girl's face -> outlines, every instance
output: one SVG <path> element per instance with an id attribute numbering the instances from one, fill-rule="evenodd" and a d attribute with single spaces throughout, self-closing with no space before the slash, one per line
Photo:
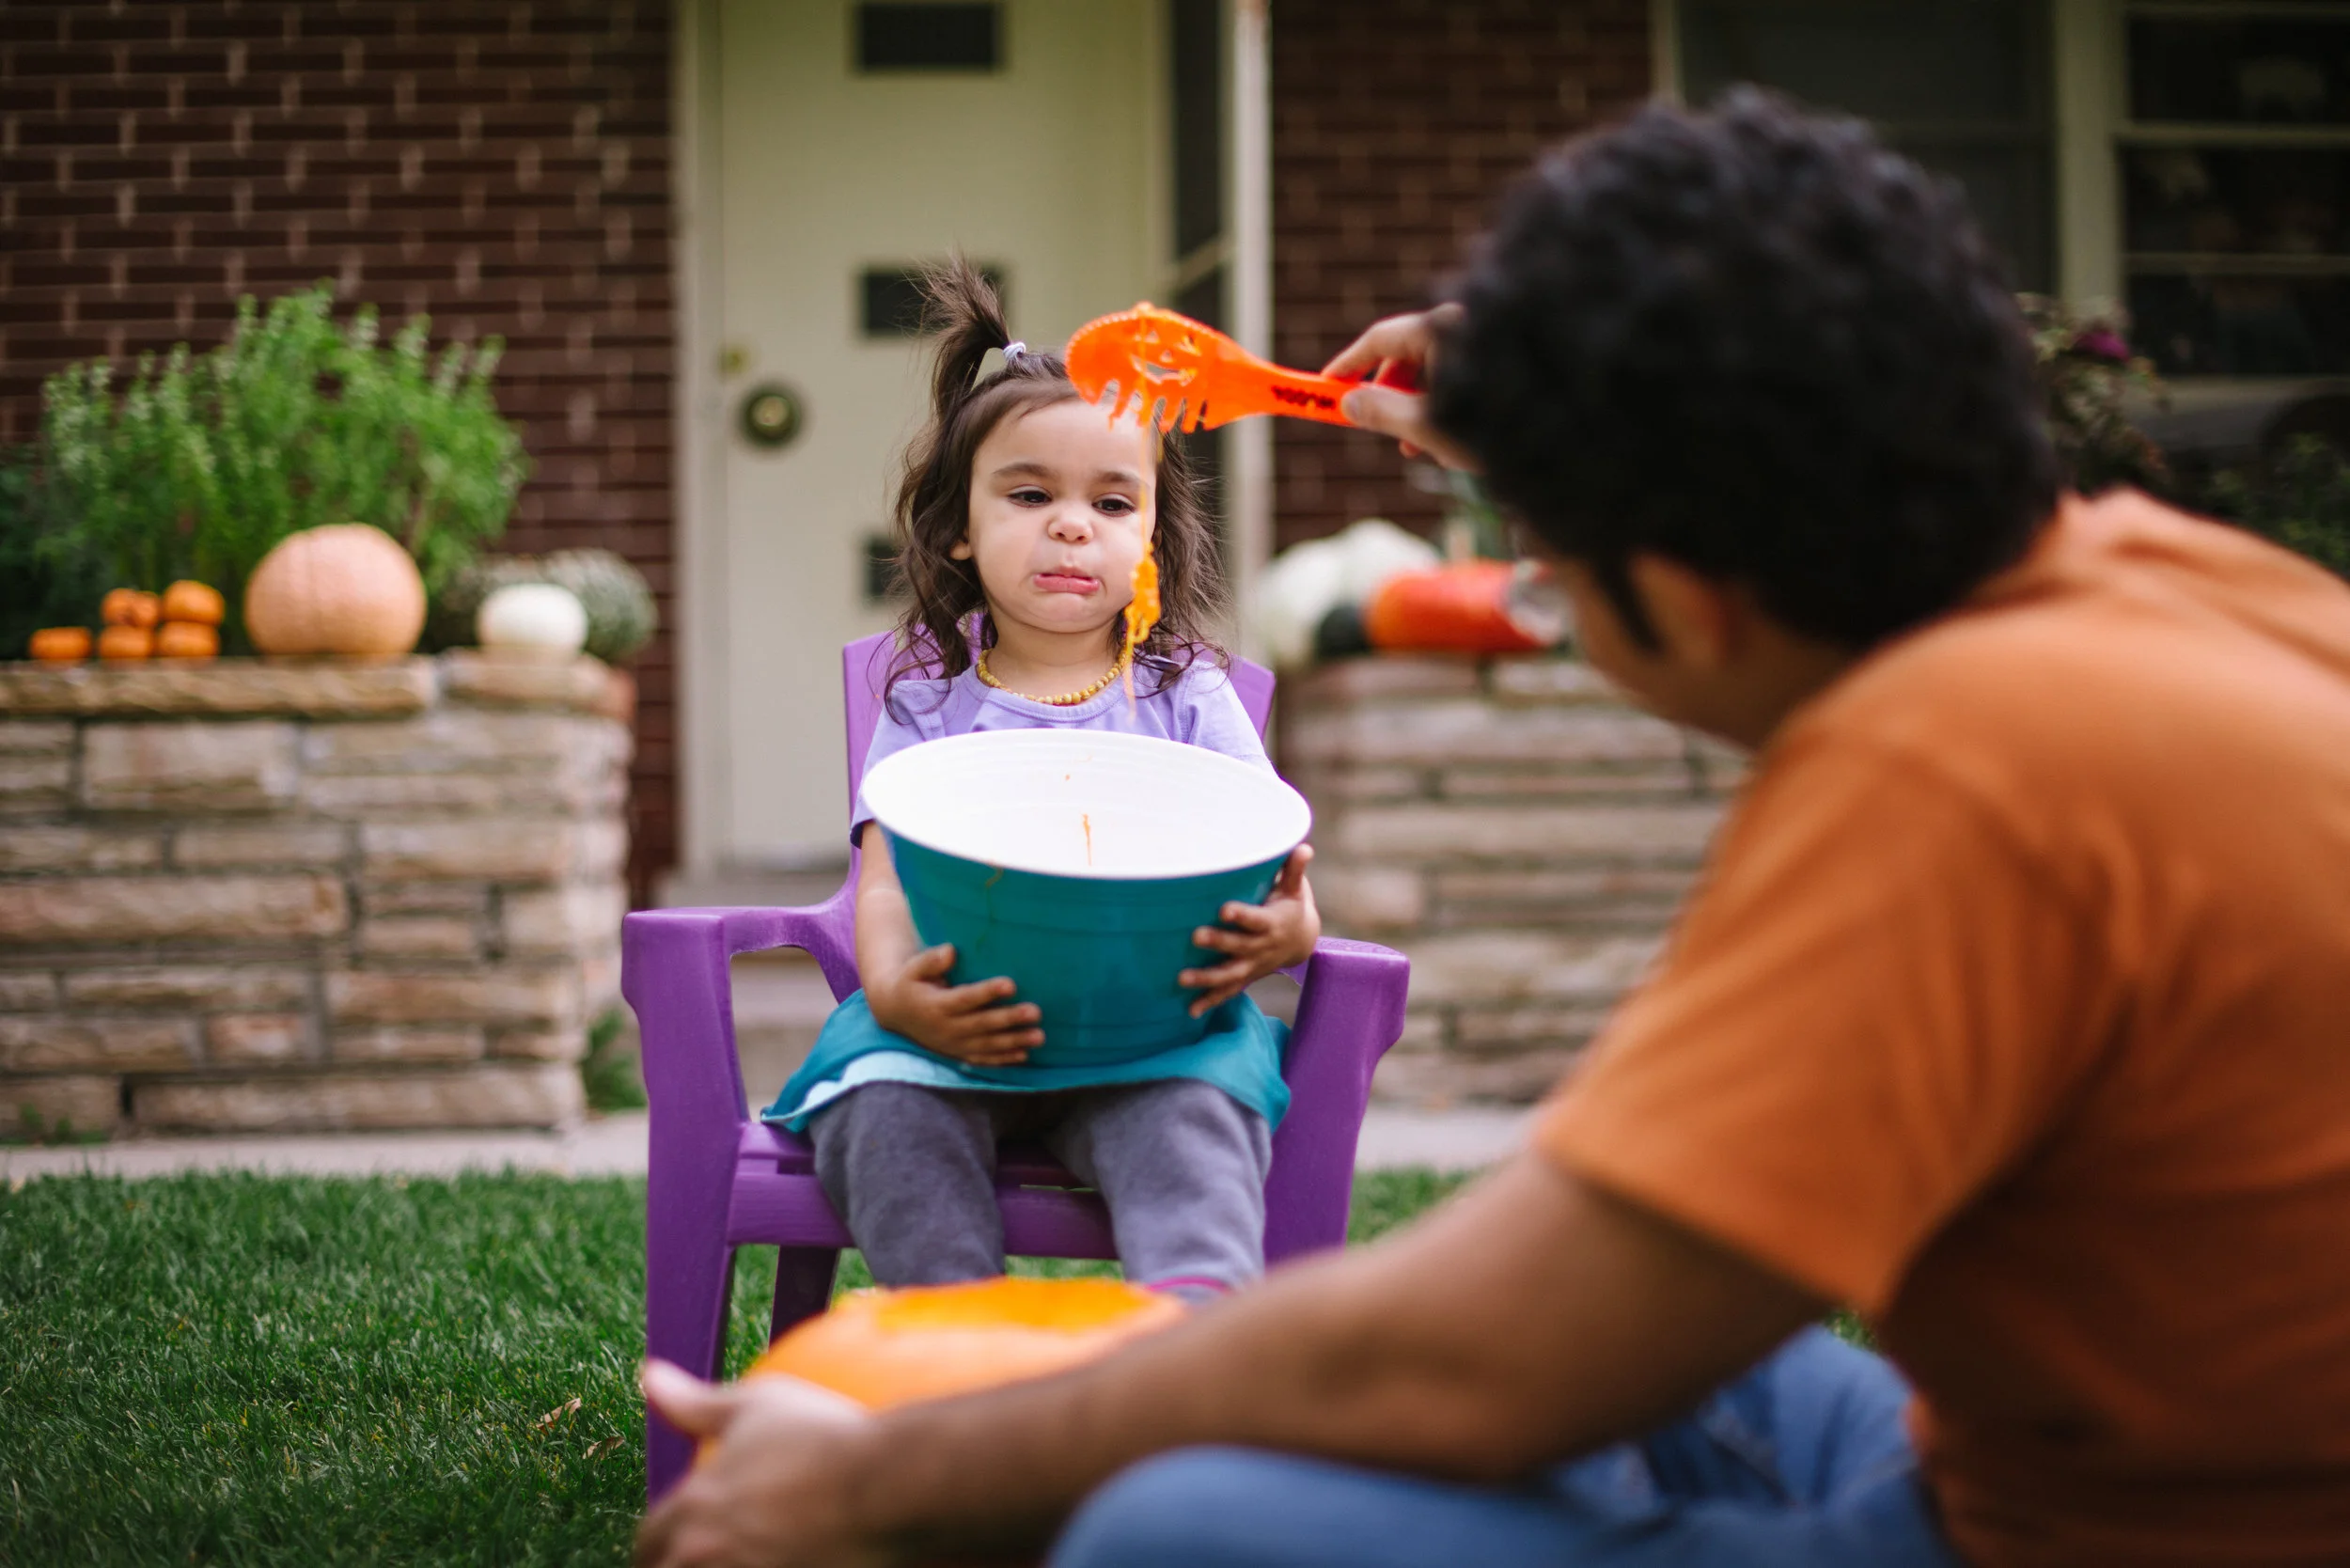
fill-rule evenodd
<path id="1" fill-rule="evenodd" d="M 1112 427 L 1099 409 L 1073 399 L 1004 417 L 982 442 L 974 458 L 967 533 L 951 554 L 975 562 L 992 617 L 1040 631 L 1065 634 L 1105 630 L 1132 599 L 1131 576 L 1144 551 L 1155 519 L 1144 515 L 1145 479 L 1152 458 L 1147 432 L 1127 420 Z"/>

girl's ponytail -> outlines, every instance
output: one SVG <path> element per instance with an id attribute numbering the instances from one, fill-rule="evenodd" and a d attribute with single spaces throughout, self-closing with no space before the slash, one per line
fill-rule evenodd
<path id="1" fill-rule="evenodd" d="M 989 351 L 1003 349 L 1010 339 L 1000 297 L 992 283 L 959 252 L 926 273 L 923 280 L 925 333 L 936 343 L 932 392 L 933 420 L 944 427 L 975 391 L 980 366 Z"/>

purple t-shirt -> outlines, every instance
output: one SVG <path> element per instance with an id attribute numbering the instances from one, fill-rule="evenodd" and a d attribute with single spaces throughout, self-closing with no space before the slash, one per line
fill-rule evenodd
<path id="1" fill-rule="evenodd" d="M 1226 671 L 1206 655 L 1160 684 L 1160 673 L 1145 666 L 1135 670 L 1135 695 L 1131 702 L 1121 681 L 1080 704 L 1058 707 L 983 684 L 970 668 L 948 681 L 904 679 L 884 703 L 865 762 L 866 773 L 885 757 L 921 742 L 973 732 L 1045 728 L 1067 728 L 1144 735 L 1203 746 L 1271 770 L 1272 765 L 1256 729 Z M 852 843 L 872 815 L 860 792 L 853 812 Z"/>

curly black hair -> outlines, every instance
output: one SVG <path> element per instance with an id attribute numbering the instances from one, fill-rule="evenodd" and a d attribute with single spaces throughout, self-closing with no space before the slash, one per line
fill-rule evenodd
<path id="1" fill-rule="evenodd" d="M 1464 309 L 1432 367 L 1432 418 L 1481 461 L 1491 493 L 1553 549 L 1588 566 L 1638 638 L 1654 645 L 1625 567 L 1645 552 L 1750 588 L 1764 609 L 1789 628 L 1857 651 L 1938 615 L 2024 552 L 2055 505 L 2059 474 L 2042 417 L 2029 337 L 2012 291 L 1952 185 L 1884 147 L 1859 121 L 1808 113 L 1775 96 L 1746 87 L 1703 114 L 1655 104 L 1618 128 L 1569 143 L 1514 186 L 1454 291 Z"/>

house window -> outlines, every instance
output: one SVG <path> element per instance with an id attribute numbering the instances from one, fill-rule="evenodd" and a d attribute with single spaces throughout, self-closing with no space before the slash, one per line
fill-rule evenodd
<path id="1" fill-rule="evenodd" d="M 2302 0 L 2285 4 L 2130 4 L 2125 10 L 2126 108 L 2118 138 L 2123 283 L 2140 344 L 2168 374 L 2265 377 L 2350 371 L 2350 6 Z"/>
<path id="2" fill-rule="evenodd" d="M 923 328 L 924 302 L 922 285 L 925 269 L 916 264 L 868 268 L 859 274 L 856 283 L 861 331 L 867 338 L 906 337 L 919 335 Z M 1010 306 L 1006 269 L 995 263 L 978 268 L 1009 313 Z"/>
<path id="3" fill-rule="evenodd" d="M 1000 7 L 995 4 L 867 3 L 855 6 L 856 65 L 859 71 L 995 71 L 1001 65 Z"/>
<path id="4" fill-rule="evenodd" d="M 1753 83 L 1776 88 L 1815 106 L 1843 111 L 1869 119 L 1889 142 L 1926 166 L 1957 179 L 1987 237 L 2005 258 L 2017 287 L 2044 290 L 2053 279 L 2048 19 L 2044 0 L 1680 0 L 1674 18 L 1681 90 L 1688 102 L 1701 105 L 1733 84 Z"/>

